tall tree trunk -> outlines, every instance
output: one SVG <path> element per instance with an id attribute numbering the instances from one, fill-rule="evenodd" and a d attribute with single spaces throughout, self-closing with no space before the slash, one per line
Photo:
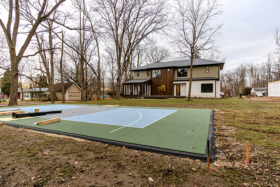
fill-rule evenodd
<path id="1" fill-rule="evenodd" d="M 52 27 L 49 23 L 49 38 L 50 54 L 50 67 L 51 65 L 50 77 L 49 90 L 51 90 L 51 103 L 54 104 L 55 98 L 54 81 L 54 58 L 53 43 L 52 32 L 52 28 L 50 27 Z"/>
<path id="2" fill-rule="evenodd" d="M 116 95 L 116 99 L 119 100 L 120 98 L 120 88 L 122 79 L 122 75 L 121 60 L 121 48 L 120 48 L 118 46 L 118 44 L 115 46 L 120 49 L 118 51 L 117 49 L 117 65 L 118 70 L 117 75 L 117 84 Z"/>
<path id="3" fill-rule="evenodd" d="M 24 101 L 23 94 L 23 92 L 22 79 L 20 75 L 20 79 L 21 83 L 20 85 L 21 91 L 21 100 Z"/>
<path id="4" fill-rule="evenodd" d="M 101 74 L 100 63 L 101 63 L 100 59 L 100 55 L 99 44 L 98 39 L 95 32 L 95 38 L 97 47 L 98 57 L 97 72 L 98 70 L 97 75 L 98 73 L 97 78 L 97 100 L 100 100 L 101 86 Z"/>
<path id="5" fill-rule="evenodd" d="M 11 57 L 11 58 L 13 62 L 11 64 L 11 80 L 10 95 L 9 102 L 8 106 L 14 106 L 18 105 L 17 97 L 18 95 L 18 61 L 15 57 Z M 13 55 L 12 53 L 11 55 Z"/>
<path id="6" fill-rule="evenodd" d="M 84 47 L 82 40 L 82 22 L 81 7 L 80 9 L 80 34 L 79 32 L 80 36 L 80 77 L 81 87 L 82 101 L 85 101 L 85 94 L 84 79 L 84 62 L 82 57 L 83 55 L 83 45 Z M 83 36 L 83 40 L 84 42 L 84 38 Z"/>
<path id="7" fill-rule="evenodd" d="M 63 62 L 62 64 L 63 60 L 64 45 L 64 42 L 62 42 L 61 57 L 60 62 L 60 66 L 61 80 L 62 94 L 62 103 L 65 103 L 65 93 L 64 86 L 63 71 Z M 62 40 L 64 40 L 64 34 L 62 31 Z"/>
<path id="8" fill-rule="evenodd" d="M 122 79 L 121 76 L 121 72 L 120 68 L 118 68 L 117 83 L 116 95 L 116 99 L 119 100 L 120 98 L 120 93 L 121 79 Z"/>
<path id="9" fill-rule="evenodd" d="M 193 53 L 191 53 L 191 59 L 190 74 L 189 88 L 188 93 L 188 101 L 191 101 L 191 94 L 192 80 L 193 65 Z"/>

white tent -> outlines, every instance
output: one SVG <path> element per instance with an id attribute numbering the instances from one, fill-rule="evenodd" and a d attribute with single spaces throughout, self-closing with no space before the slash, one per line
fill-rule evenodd
<path id="1" fill-rule="evenodd" d="M 269 82 L 268 87 L 268 96 L 271 97 L 280 97 L 280 81 L 276 81 L 274 82 Z"/>

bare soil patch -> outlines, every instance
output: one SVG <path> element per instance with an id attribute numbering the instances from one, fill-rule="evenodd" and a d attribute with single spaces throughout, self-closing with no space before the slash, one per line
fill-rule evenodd
<path id="1" fill-rule="evenodd" d="M 246 99 L 251 101 L 266 102 L 280 102 L 280 97 L 252 97 L 250 98 L 246 98 Z"/>
<path id="2" fill-rule="evenodd" d="M 132 150 L 124 148 L 111 146 L 97 142 L 81 141 L 77 141 L 71 138 L 57 137 L 28 130 L 15 128 L 3 125 L 0 128 L 0 186 L 100 186 L 198 186 L 223 186 L 230 183 L 217 176 L 208 177 L 196 184 L 207 172 L 207 168 L 206 163 L 185 158 L 181 158 L 140 151 Z"/>

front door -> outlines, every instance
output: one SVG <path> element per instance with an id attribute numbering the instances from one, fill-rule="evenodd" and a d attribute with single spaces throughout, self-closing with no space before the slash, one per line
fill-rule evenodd
<path id="1" fill-rule="evenodd" d="M 180 85 L 176 85 L 176 96 L 180 96 Z"/>

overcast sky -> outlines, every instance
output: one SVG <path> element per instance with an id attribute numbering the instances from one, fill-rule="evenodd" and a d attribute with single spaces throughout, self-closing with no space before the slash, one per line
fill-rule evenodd
<path id="1" fill-rule="evenodd" d="M 280 27 L 280 0 L 221 0 L 224 12 L 223 15 L 218 18 L 217 22 L 222 22 L 224 25 L 221 31 L 221 35 L 217 39 L 218 44 L 221 52 L 221 57 L 226 58 L 226 62 L 225 69 L 227 70 L 235 67 L 242 63 L 259 63 L 265 61 L 267 53 L 275 51 L 276 46 L 274 37 L 275 29 Z"/>

